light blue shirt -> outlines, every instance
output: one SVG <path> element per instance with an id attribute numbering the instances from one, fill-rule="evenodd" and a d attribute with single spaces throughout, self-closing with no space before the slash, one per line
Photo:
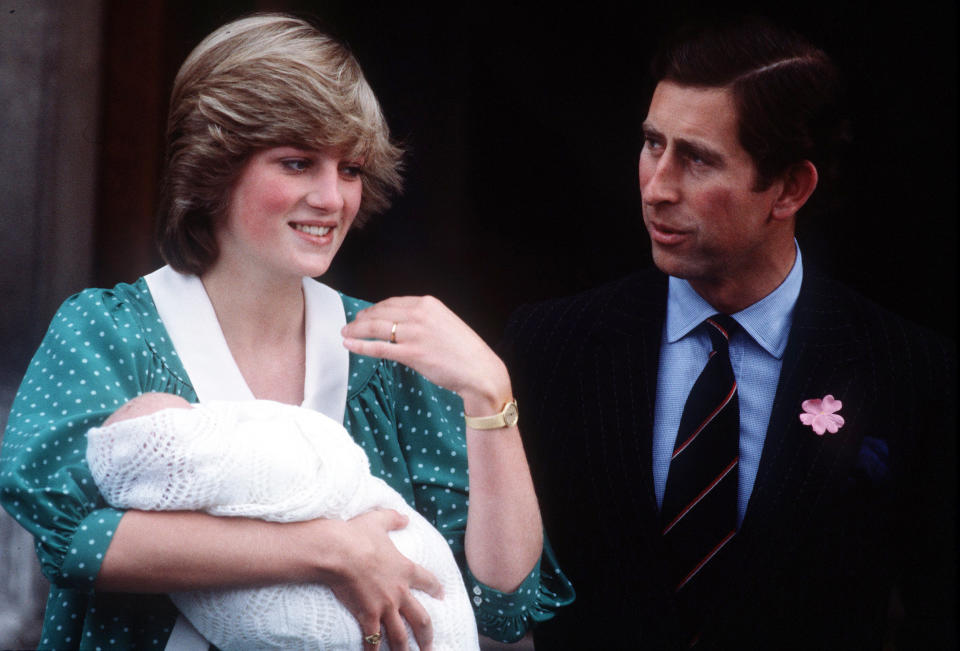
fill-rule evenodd
<path id="1" fill-rule="evenodd" d="M 740 416 L 740 452 L 738 472 L 738 524 L 743 521 L 756 476 L 793 316 L 793 310 L 802 284 L 802 260 L 797 246 L 795 263 L 785 280 L 772 293 L 733 316 L 742 328 L 732 338 L 729 345 L 731 364 L 737 381 Z M 653 476 L 658 507 L 662 502 L 672 453 L 685 402 L 697 378 L 705 366 L 712 346 L 709 335 L 701 325 L 704 319 L 718 312 L 685 281 L 670 276 L 666 318 L 661 341 L 653 433 Z"/>

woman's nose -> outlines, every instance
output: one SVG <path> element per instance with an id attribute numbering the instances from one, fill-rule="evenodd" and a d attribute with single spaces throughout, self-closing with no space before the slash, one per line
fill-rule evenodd
<path id="1" fill-rule="evenodd" d="M 322 169 L 318 170 L 313 180 L 312 178 L 311 186 L 305 198 L 308 205 L 319 210 L 329 213 L 336 212 L 343 207 L 344 201 L 340 185 L 342 181 L 338 168 L 327 169 L 326 165 Z"/>

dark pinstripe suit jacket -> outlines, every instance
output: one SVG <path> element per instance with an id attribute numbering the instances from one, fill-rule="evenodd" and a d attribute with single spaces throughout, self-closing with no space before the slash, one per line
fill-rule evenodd
<path id="1" fill-rule="evenodd" d="M 883 639 L 894 634 L 901 648 L 954 648 L 956 371 L 954 346 L 882 309 L 838 284 L 807 273 L 798 301 L 755 486 L 728 566 L 729 596 L 716 606 L 698 649 L 880 649 Z M 521 411 L 521 425 L 550 540 L 577 593 L 577 601 L 535 631 L 536 649 L 677 648 L 675 601 L 666 583 L 651 469 L 652 429 L 658 355 L 666 303 L 666 276 L 651 270 L 576 296 L 521 308 L 513 315 L 500 351 L 509 365 Z M 799 421 L 802 401 L 830 394 L 843 401 L 844 427 L 835 435 L 818 436 Z"/>

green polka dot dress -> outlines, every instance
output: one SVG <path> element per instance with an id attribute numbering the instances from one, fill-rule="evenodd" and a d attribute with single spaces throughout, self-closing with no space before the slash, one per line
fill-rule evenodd
<path id="1" fill-rule="evenodd" d="M 196 394 L 161 321 L 144 279 L 130 285 L 122 283 L 111 290 L 91 289 L 71 297 L 61 306 L 31 363 L 12 406 L 0 456 L 0 500 L 7 511 L 34 536 L 42 571 L 51 583 L 40 646 L 44 648 L 164 648 L 178 613 L 166 596 L 105 593 L 92 590 L 102 559 L 123 512 L 107 506 L 95 486 L 85 462 L 87 429 L 96 426 L 127 400 L 146 392 L 170 392 L 196 403 Z M 534 623 L 552 617 L 556 609 L 573 601 L 573 592 L 547 545 L 539 563 L 516 591 L 507 595 L 479 583 L 465 567 L 464 546 L 469 483 L 461 399 L 400 364 L 351 354 L 344 425 L 369 456 L 372 474 L 382 477 L 445 535 L 463 571 L 482 634 L 504 641 L 518 640 Z M 343 296 L 347 321 L 369 304 Z"/>

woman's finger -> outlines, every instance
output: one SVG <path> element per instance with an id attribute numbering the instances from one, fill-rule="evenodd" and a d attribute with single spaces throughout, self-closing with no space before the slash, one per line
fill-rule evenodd
<path id="1" fill-rule="evenodd" d="M 415 317 L 416 312 L 411 309 L 390 308 L 375 306 L 358 312 L 353 323 L 375 321 L 393 322 L 394 321 L 409 321 Z"/>
<path id="2" fill-rule="evenodd" d="M 396 297 L 377 303 L 358 312 L 356 318 L 360 320 L 377 319 L 400 322 L 409 321 L 415 321 L 432 324 L 458 318 L 442 302 L 431 296 L 421 296 L 417 297 Z"/>
<path id="3" fill-rule="evenodd" d="M 342 343 L 349 351 L 359 355 L 393 360 L 409 366 L 406 351 L 400 349 L 400 347 L 387 341 L 360 339 L 345 338 Z"/>
<path id="4" fill-rule="evenodd" d="M 361 518 L 367 517 L 374 518 L 384 530 L 388 532 L 405 528 L 409 522 L 409 518 L 405 515 L 393 509 L 383 508 L 377 507 L 368 512 L 356 517 Z"/>
<path id="5" fill-rule="evenodd" d="M 427 305 L 432 301 L 440 302 L 436 299 L 429 296 L 395 296 L 383 300 L 361 310 L 359 314 L 376 314 L 385 310 L 407 310 L 414 309 Z"/>
<path id="6" fill-rule="evenodd" d="M 431 619 L 428 613 L 422 605 L 409 592 L 404 603 L 399 611 L 409 625 L 418 644 L 422 651 L 428 651 L 432 648 L 433 632 L 433 628 Z"/>
<path id="7" fill-rule="evenodd" d="M 388 639 L 391 651 L 409 651 L 407 631 L 403 620 L 398 611 L 395 610 L 384 614 L 383 619 L 384 634 Z"/>
<path id="8" fill-rule="evenodd" d="M 354 321 L 342 328 L 341 333 L 345 337 L 353 339 L 374 339 L 394 343 L 398 343 L 402 340 L 406 342 L 410 341 L 419 328 L 409 321 L 404 323 L 381 319 L 370 319 L 361 321 Z"/>
<path id="9" fill-rule="evenodd" d="M 373 616 L 366 616 L 357 618 L 361 630 L 361 634 L 363 638 L 365 651 L 373 651 L 381 647 L 380 643 L 384 636 L 379 617 L 375 615 Z"/>
<path id="10" fill-rule="evenodd" d="M 420 565 L 414 564 L 413 573 L 410 582 L 410 587 L 424 592 L 437 599 L 442 599 L 444 596 L 443 584 L 437 579 L 435 575 Z"/>

